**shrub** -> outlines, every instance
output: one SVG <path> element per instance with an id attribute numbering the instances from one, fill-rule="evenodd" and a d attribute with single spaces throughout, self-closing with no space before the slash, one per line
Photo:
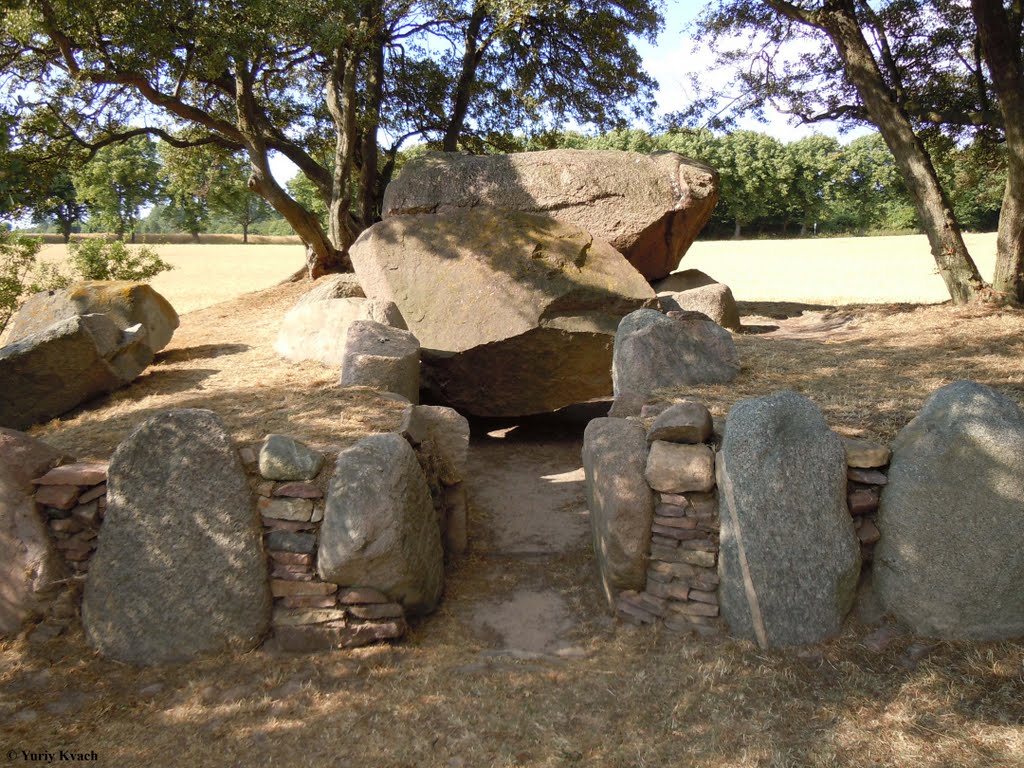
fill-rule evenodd
<path id="1" fill-rule="evenodd" d="M 40 240 L 10 233 L 0 229 L 0 332 L 2 332 L 10 318 L 18 308 L 21 296 L 27 291 L 29 277 L 36 263 L 36 258 L 42 244 Z"/>
<path id="2" fill-rule="evenodd" d="M 106 241 L 98 239 L 89 239 L 69 244 L 71 266 L 81 280 L 118 280 L 141 281 L 149 280 L 161 272 L 173 269 L 172 265 L 162 260 L 155 251 L 147 246 L 130 248 L 120 241 Z"/>

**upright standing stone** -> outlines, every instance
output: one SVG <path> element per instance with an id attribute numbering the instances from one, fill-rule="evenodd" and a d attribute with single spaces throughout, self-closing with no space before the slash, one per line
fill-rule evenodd
<path id="1" fill-rule="evenodd" d="M 413 450 L 403 437 L 395 433 L 368 436 L 339 454 L 329 489 L 319 543 L 317 563 L 321 579 L 346 587 L 370 587 L 381 591 L 411 614 L 428 614 L 437 606 L 443 587 L 443 554 L 440 531 L 427 484 Z"/>
<path id="2" fill-rule="evenodd" d="M 64 577 L 64 567 L 52 544 L 43 518 L 34 501 L 35 486 L 30 481 L 46 472 L 63 457 L 61 453 L 43 442 L 17 431 L 0 428 L 0 637 L 20 632 L 26 621 L 41 615 L 55 591 L 54 583 Z"/>
<path id="3" fill-rule="evenodd" d="M 918 634 L 954 639 L 989 640 L 1024 637 L 1024 415 L 1017 403 L 989 387 L 962 380 L 938 390 L 895 439 L 887 484 L 882 491 L 878 522 L 882 537 L 875 548 L 874 585 L 885 606 Z"/>
<path id="4" fill-rule="evenodd" d="M 404 330 L 406 325 L 401 313 L 393 302 L 355 297 L 299 302 L 287 312 L 282 321 L 275 344 L 275 351 L 283 357 L 294 362 L 315 361 L 334 366 L 342 365 L 349 326 L 357 320 L 370 320 Z"/>
<path id="5" fill-rule="evenodd" d="M 644 477 L 647 454 L 646 434 L 642 425 L 633 421 L 614 418 L 599 418 L 591 421 L 584 432 L 583 461 L 585 476 L 585 487 L 593 537 L 594 548 L 602 589 L 610 607 L 614 608 L 617 595 L 624 590 L 642 590 L 645 584 L 647 559 L 654 513 L 654 495 Z"/>
<path id="6" fill-rule="evenodd" d="M 348 329 L 345 352 L 342 360 L 340 386 L 365 386 L 400 395 L 413 403 L 418 403 L 420 376 L 420 344 L 412 333 L 371 321 L 354 321 Z"/>
<path id="7" fill-rule="evenodd" d="M 442 406 L 411 405 L 404 410 L 399 431 L 414 447 L 429 442 L 431 452 L 435 454 L 435 461 L 441 482 L 447 485 L 459 484 L 466 479 L 468 471 L 468 452 L 470 437 L 470 428 L 468 420 L 454 409 Z"/>
<path id="8" fill-rule="evenodd" d="M 261 527 L 251 503 L 249 487 L 237 453 L 219 417 L 210 411 L 186 409 L 164 412 L 143 422 L 116 450 L 109 465 L 106 515 L 90 570 L 83 602 L 83 621 L 88 642 L 108 657 L 136 664 L 159 664 L 187 660 L 202 654 L 256 647 L 269 627 L 271 603 Z"/>
<path id="9" fill-rule="evenodd" d="M 817 406 L 801 396 L 788 391 L 736 403 L 730 411 L 718 463 L 718 480 L 721 510 L 721 543 L 719 565 L 721 611 L 733 635 L 756 640 L 761 647 L 775 647 L 819 642 L 837 632 L 853 601 L 860 570 L 860 550 L 846 503 L 846 459 L 840 438 L 830 430 Z"/>

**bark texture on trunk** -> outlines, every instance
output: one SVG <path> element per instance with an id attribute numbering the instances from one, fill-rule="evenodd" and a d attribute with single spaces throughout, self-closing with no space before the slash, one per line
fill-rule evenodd
<path id="1" fill-rule="evenodd" d="M 486 13 L 483 3 L 476 2 L 466 33 L 464 50 L 459 77 L 453 95 L 450 120 L 443 139 L 442 146 L 443 151 L 454 153 L 457 149 L 467 115 L 478 66 L 484 51 L 479 44 L 479 36 Z"/>
<path id="2" fill-rule="evenodd" d="M 1002 202 L 997 240 L 997 255 L 993 289 L 1015 303 L 1024 302 L 1024 65 L 1019 19 L 1012 19 L 1000 0 L 972 0 L 972 9 L 977 27 L 983 57 L 987 64 L 1004 123 L 1008 163 L 1007 183 Z"/>

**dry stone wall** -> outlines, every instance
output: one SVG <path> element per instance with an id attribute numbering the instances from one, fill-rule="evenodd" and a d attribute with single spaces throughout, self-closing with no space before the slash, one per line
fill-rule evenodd
<path id="1" fill-rule="evenodd" d="M 269 641 L 282 650 L 299 652 L 358 646 L 402 637 L 407 630 L 406 611 L 396 598 L 368 583 L 336 584 L 319 578 L 317 558 L 328 493 L 336 468 L 333 459 L 286 435 L 270 435 L 260 444 L 241 446 L 237 451 L 251 491 L 250 503 L 260 522 L 273 605 Z M 452 409 L 427 406 L 410 406 L 399 433 L 410 445 L 430 499 L 428 507 L 447 561 L 458 557 L 468 549 L 467 502 L 464 487 L 469 431 L 468 422 Z M 87 581 L 92 560 L 101 536 L 107 505 L 107 462 L 80 462 L 61 465 L 33 480 L 35 507 L 70 575 L 65 584 L 76 585 L 75 593 Z"/>
<path id="2" fill-rule="evenodd" d="M 670 631 L 718 638 L 729 631 L 720 614 L 720 584 L 719 565 L 721 526 L 715 464 L 722 437 L 713 431 L 711 416 L 703 405 L 692 401 L 651 403 L 644 406 L 639 418 L 599 420 L 593 423 L 626 421 L 646 428 L 648 443 L 646 462 L 641 469 L 619 462 L 629 477 L 588 474 L 588 490 L 594 518 L 593 498 L 603 498 L 624 483 L 643 482 L 655 499 L 653 521 L 637 506 L 632 530 L 628 530 L 629 511 L 620 509 L 616 519 L 617 529 L 610 533 L 615 539 L 643 536 L 648 543 L 636 564 L 646 572 L 643 588 L 620 589 L 611 597 L 615 612 L 622 621 L 636 625 L 661 625 Z M 860 545 L 862 562 L 870 563 L 880 535 L 876 520 L 881 489 L 887 482 L 886 470 L 892 454 L 887 447 L 868 441 L 842 438 L 847 460 L 847 505 Z M 600 465 L 600 460 L 586 453 L 594 451 L 600 430 L 589 430 L 591 437 L 584 449 L 585 464 Z M 595 532 L 595 541 L 606 541 L 609 531 Z M 605 556 L 598 554 L 599 571 L 607 568 Z M 609 583 L 603 572 L 602 583 Z"/>

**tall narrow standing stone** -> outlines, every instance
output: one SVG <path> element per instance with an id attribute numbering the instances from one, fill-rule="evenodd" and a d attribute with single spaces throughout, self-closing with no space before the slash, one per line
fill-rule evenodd
<path id="1" fill-rule="evenodd" d="M 249 649 L 258 644 L 269 627 L 271 601 L 259 522 L 250 500 L 250 492 L 240 460 L 220 418 L 211 411 L 187 409 L 164 412 L 142 423 L 115 451 L 109 467 L 106 517 L 90 568 L 83 604 L 83 621 L 88 641 L 107 657 L 136 664 L 159 664 L 187 660 L 202 654 Z"/>
<path id="2" fill-rule="evenodd" d="M 739 401 L 730 411 L 718 463 L 718 480 L 721 508 L 721 544 L 719 564 L 721 612 L 734 635 L 755 640 L 765 648 L 818 642 L 837 632 L 853 601 L 860 569 L 860 551 L 846 504 L 846 458 L 840 438 L 830 430 L 817 406 L 796 393 L 786 391 L 756 399 Z"/>
<path id="3" fill-rule="evenodd" d="M 617 418 L 600 418 L 589 422 L 584 434 L 583 461 L 585 473 L 585 487 L 601 587 L 610 607 L 614 605 L 618 594 L 624 590 L 642 590 L 645 584 L 647 559 L 654 511 L 654 496 L 644 477 L 647 454 L 646 434 L 642 425 L 636 422 Z"/>

